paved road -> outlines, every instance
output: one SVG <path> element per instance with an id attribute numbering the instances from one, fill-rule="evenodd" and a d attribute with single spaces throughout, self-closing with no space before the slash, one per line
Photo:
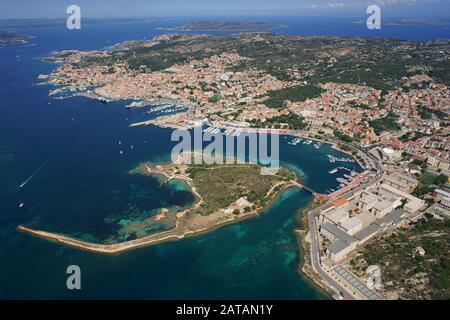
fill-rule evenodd
<path id="1" fill-rule="evenodd" d="M 310 212 L 308 217 L 309 221 L 310 237 L 311 245 L 310 249 L 311 255 L 311 260 L 312 266 L 314 271 L 318 273 L 328 286 L 332 288 L 343 296 L 344 299 L 348 300 L 352 300 L 355 298 L 350 294 L 339 284 L 326 273 L 322 268 L 320 260 L 320 253 L 319 242 L 316 223 L 316 219 L 323 207 L 321 207 Z"/>
<path id="2" fill-rule="evenodd" d="M 327 274 L 322 267 L 320 259 L 319 237 L 316 220 L 322 211 L 332 206 L 332 202 L 336 199 L 331 199 L 323 205 L 309 212 L 308 217 L 308 221 L 309 225 L 311 246 L 310 245 L 311 260 L 312 266 L 315 272 L 317 272 L 329 287 L 340 293 L 345 300 L 354 300 L 355 298 L 350 292 Z M 368 170 L 370 170 L 375 163 L 375 168 L 378 172 L 377 177 L 353 190 L 349 191 L 339 197 L 349 197 L 367 188 L 380 182 L 384 171 L 382 164 L 372 158 L 360 149 L 359 148 L 365 162 L 369 164 Z M 370 296 L 370 298 L 383 299 L 378 295 Z M 362 293 L 364 296 L 364 289 Z"/>
<path id="3" fill-rule="evenodd" d="M 323 270 L 320 259 L 320 255 L 319 240 L 318 230 L 316 222 L 318 217 L 322 211 L 332 206 L 332 199 L 328 202 L 320 207 L 313 210 L 309 213 L 308 219 L 309 225 L 311 246 L 310 247 L 312 267 L 318 273 L 328 286 L 333 288 L 343 296 L 347 300 L 354 300 L 355 298 L 352 294 L 348 293 L 348 291 L 332 278 Z M 363 190 L 368 187 L 377 183 L 382 179 L 378 178 L 377 180 L 367 183 L 352 191 L 346 194 L 342 195 L 342 197 L 350 197 L 354 194 Z"/>

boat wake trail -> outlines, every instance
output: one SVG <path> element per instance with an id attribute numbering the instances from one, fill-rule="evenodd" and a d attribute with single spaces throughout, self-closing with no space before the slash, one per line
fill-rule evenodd
<path id="1" fill-rule="evenodd" d="M 20 188 L 21 188 L 25 187 L 34 176 L 50 161 L 48 160 L 46 161 L 38 168 L 33 172 L 31 176 L 22 183 L 19 187 Z"/>

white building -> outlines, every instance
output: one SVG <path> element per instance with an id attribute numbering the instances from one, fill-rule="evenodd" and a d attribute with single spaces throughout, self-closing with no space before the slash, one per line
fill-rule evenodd
<path id="1" fill-rule="evenodd" d="M 387 200 L 380 200 L 382 201 L 378 201 L 370 210 L 371 213 L 377 218 L 381 218 L 383 217 L 394 209 L 393 203 Z"/>
<path id="2" fill-rule="evenodd" d="M 341 226 L 348 234 L 353 236 L 355 234 L 361 230 L 363 225 L 363 223 L 360 218 L 354 217 L 352 218 L 351 218 L 342 223 Z"/>
<path id="3" fill-rule="evenodd" d="M 340 262 L 350 252 L 355 249 L 357 244 L 357 240 L 350 235 L 345 232 L 344 230 L 329 222 L 325 222 L 325 223 L 321 225 L 320 231 L 322 235 L 333 242 L 326 250 L 328 257 L 335 262 Z"/>
<path id="4" fill-rule="evenodd" d="M 343 223 L 345 221 L 349 219 L 349 213 L 347 210 L 341 209 L 334 210 L 329 212 L 325 215 L 325 218 L 331 221 L 332 223 L 337 224 Z"/>
<path id="5" fill-rule="evenodd" d="M 364 192 L 362 195 L 361 199 L 358 201 L 357 206 L 360 210 L 369 210 L 378 202 L 378 198 L 375 194 L 368 192 Z"/>

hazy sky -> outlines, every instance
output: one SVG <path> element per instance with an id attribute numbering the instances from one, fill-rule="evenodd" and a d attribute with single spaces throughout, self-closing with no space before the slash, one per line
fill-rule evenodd
<path id="1" fill-rule="evenodd" d="M 0 18 L 33 18 L 66 17 L 65 11 L 68 5 L 73 4 L 79 5 L 85 17 L 116 17 L 139 16 L 161 16 L 165 17 L 178 16 L 251 16 L 266 15 L 264 16 L 293 14 L 298 15 L 325 15 L 352 16 L 359 15 L 366 10 L 368 4 L 379 4 L 386 16 L 411 17 L 450 16 L 450 0 L 219 0 L 111 0 L 0 0 Z"/>

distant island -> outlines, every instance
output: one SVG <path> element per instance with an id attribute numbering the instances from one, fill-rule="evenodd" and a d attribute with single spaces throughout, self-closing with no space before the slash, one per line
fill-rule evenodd
<path id="1" fill-rule="evenodd" d="M 27 41 L 28 36 L 9 31 L 0 31 L 0 45 L 23 44 L 28 42 Z"/>
<path id="2" fill-rule="evenodd" d="M 201 21 L 199 22 L 193 22 L 182 25 L 173 26 L 160 28 L 158 28 L 162 30 L 175 31 L 236 31 L 240 30 L 255 31 L 261 31 L 275 29 L 288 28 L 284 25 L 266 23 L 258 22 L 217 22 Z"/>
<path id="3" fill-rule="evenodd" d="M 26 28 L 49 27 L 57 27 L 66 26 L 66 18 L 31 18 L 19 19 L 0 19 L 0 28 L 6 29 L 7 28 Z M 161 18 L 143 17 L 135 18 L 131 17 L 101 18 L 96 18 L 84 17 L 82 23 L 85 25 L 115 24 L 136 23 L 140 23 L 152 21 L 169 21 L 174 20 L 169 18 Z"/>
<path id="4" fill-rule="evenodd" d="M 387 19 L 383 21 L 384 26 L 385 25 L 395 26 L 398 25 L 448 25 L 450 24 L 450 20 L 446 20 L 444 19 L 442 20 L 432 19 Z M 367 22 L 364 20 L 358 20 L 354 22 L 361 24 Z"/>

